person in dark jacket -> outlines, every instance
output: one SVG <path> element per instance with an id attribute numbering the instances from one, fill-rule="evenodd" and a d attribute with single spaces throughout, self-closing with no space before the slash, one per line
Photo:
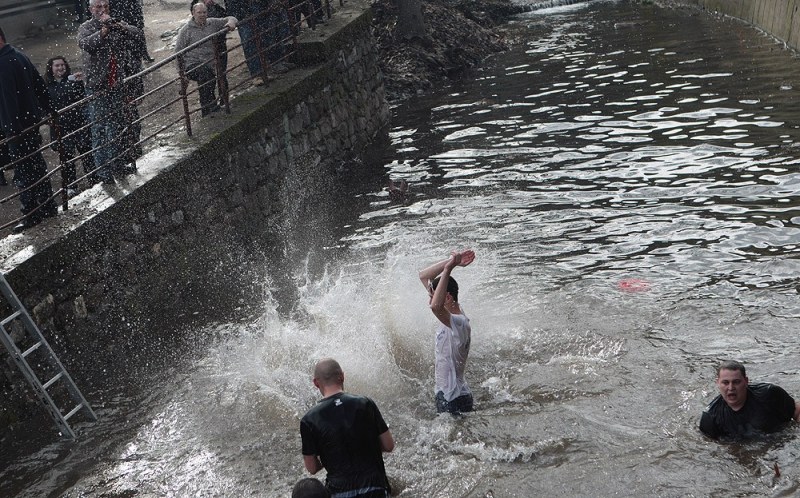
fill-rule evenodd
<path id="1" fill-rule="evenodd" d="M 67 60 L 62 56 L 57 56 L 48 60 L 46 67 L 45 80 L 47 85 L 52 107 L 59 112 L 58 121 L 59 131 L 54 125 L 50 126 L 50 142 L 55 142 L 61 137 L 61 148 L 56 142 L 51 146 L 62 155 L 61 160 L 64 165 L 64 182 L 72 184 L 77 178 L 74 158 L 79 155 L 83 155 L 82 161 L 84 172 L 89 175 L 94 168 L 94 161 L 91 151 L 91 140 L 87 117 L 87 108 L 85 104 L 60 113 L 64 108 L 85 98 L 86 94 L 82 80 L 83 74 L 79 72 L 73 74 Z M 75 194 L 75 185 L 67 188 L 70 196 Z M 96 179 L 90 174 L 90 181 L 96 184 Z"/>
<path id="2" fill-rule="evenodd" d="M 111 0 L 110 5 L 110 14 L 112 18 L 116 18 L 136 27 L 144 34 L 144 20 L 142 0 Z M 155 62 L 154 58 L 150 56 L 145 37 L 143 35 L 140 39 L 136 40 L 131 52 L 138 61 L 144 60 L 148 62 Z"/>
<path id="3" fill-rule="evenodd" d="M 92 143 L 97 171 L 97 175 L 104 184 L 115 184 L 113 173 L 124 174 L 135 172 L 135 169 L 123 165 L 127 157 L 121 153 L 129 146 L 128 134 L 123 134 L 130 128 L 129 103 L 136 90 L 123 85 L 124 78 L 131 75 L 131 52 L 129 48 L 142 36 L 142 32 L 136 27 L 110 16 L 108 0 L 89 0 L 92 19 L 81 25 L 78 35 L 78 43 L 83 52 L 83 61 L 87 94 L 94 97 L 89 106 L 89 118 L 92 123 Z"/>
<path id="4" fill-rule="evenodd" d="M 47 172 L 47 166 L 39 149 L 42 143 L 37 125 L 44 116 L 43 111 L 51 112 L 49 96 L 45 82 L 29 58 L 7 43 L 4 33 L 0 27 L 0 129 L 6 137 L 14 137 L 8 145 L 12 161 L 20 161 L 15 164 L 14 184 L 20 191 L 21 212 L 26 217 L 13 228 L 14 232 L 20 232 L 38 224 L 46 217 L 53 216 L 58 212 L 52 197 L 52 188 L 49 179 L 43 179 Z"/>

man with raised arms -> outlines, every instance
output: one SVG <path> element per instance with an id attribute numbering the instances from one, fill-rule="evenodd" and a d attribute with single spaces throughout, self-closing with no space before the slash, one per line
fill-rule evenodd
<path id="1" fill-rule="evenodd" d="M 344 393 L 344 374 L 338 362 L 330 358 L 324 358 L 315 365 L 313 382 L 323 396 L 322 400 L 308 411 L 301 420 L 300 428 L 302 443 L 302 451 L 305 467 L 311 474 L 315 474 L 324 467 L 327 471 L 326 486 L 333 498 L 389 498 L 390 487 L 385 472 L 382 452 L 392 452 L 395 444 L 391 433 L 375 403 L 370 398 Z"/>
<path id="2" fill-rule="evenodd" d="M 435 398 L 437 413 L 446 412 L 456 414 L 473 410 L 473 397 L 469 387 L 464 378 L 464 373 L 470 348 L 471 336 L 470 322 L 458 301 L 458 284 L 451 274 L 452 270 L 459 266 L 466 267 L 475 260 L 475 253 L 469 249 L 462 252 L 453 252 L 449 258 L 433 264 L 419 272 L 419 278 L 429 294 L 430 309 L 440 322 L 435 339 Z"/>
<path id="3" fill-rule="evenodd" d="M 708 406 L 702 414 L 699 427 L 702 432 L 712 438 L 741 439 L 778 431 L 786 426 L 788 422 L 800 420 L 800 405 L 784 390 L 776 385 L 765 383 L 749 384 L 744 365 L 738 361 L 728 360 L 723 362 L 717 367 L 715 382 L 720 393 Z"/>

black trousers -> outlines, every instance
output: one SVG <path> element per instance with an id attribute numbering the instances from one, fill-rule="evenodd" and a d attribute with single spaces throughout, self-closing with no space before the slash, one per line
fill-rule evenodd
<path id="1" fill-rule="evenodd" d="M 216 105 L 215 89 L 216 83 L 215 71 L 207 64 L 201 64 L 190 67 L 187 71 L 187 76 L 189 79 L 197 82 L 201 107 L 201 112 L 203 116 L 207 115 L 213 110 Z"/>
<path id="2" fill-rule="evenodd" d="M 42 140 L 38 130 L 33 130 L 18 137 L 9 143 L 10 158 L 15 161 L 31 154 L 31 156 L 23 160 L 15 165 L 13 182 L 19 190 L 24 190 L 33 185 L 47 174 L 47 166 L 41 152 L 33 153 L 41 147 Z M 56 206 L 51 198 L 52 194 L 51 181 L 48 179 L 20 195 L 21 209 L 23 216 L 31 213 L 41 205 L 41 209 L 37 210 L 32 216 L 39 220 L 56 212 Z"/>

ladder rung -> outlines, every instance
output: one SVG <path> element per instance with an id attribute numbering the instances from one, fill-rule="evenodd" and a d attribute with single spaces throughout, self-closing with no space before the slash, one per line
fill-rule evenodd
<path id="1" fill-rule="evenodd" d="M 79 404 L 63 417 L 65 421 L 66 420 L 67 420 L 76 413 L 84 406 L 82 402 L 81 404 Z"/>
<path id="2" fill-rule="evenodd" d="M 37 349 L 42 345 L 42 341 L 39 341 L 24 352 L 20 355 L 24 358 Z"/>
<path id="3" fill-rule="evenodd" d="M 19 316 L 21 315 L 22 311 L 18 310 L 11 315 L 4 319 L 0 323 L 0 325 L 4 326 L 15 319 Z"/>
<path id="4" fill-rule="evenodd" d="M 46 389 L 58 380 L 63 376 L 63 372 L 60 372 L 57 374 L 46 383 L 43 386 L 44 389 Z"/>

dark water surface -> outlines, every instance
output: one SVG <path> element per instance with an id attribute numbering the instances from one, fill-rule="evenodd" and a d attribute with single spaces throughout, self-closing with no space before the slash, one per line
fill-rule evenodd
<path id="1" fill-rule="evenodd" d="M 262 315 L 250 322 L 209 326 L 196 334 L 216 337 L 201 353 L 147 379 L 155 384 L 148 394 L 132 398 L 107 394 L 100 424 L 80 428 L 86 436 L 75 445 L 53 444 L 1 471 L 0 491 L 25 496 L 284 496 L 302 473 L 298 419 L 318 398 L 308 378 L 314 359 L 329 355 L 341 360 L 350 391 L 371 395 L 382 409 L 399 445 L 385 460 L 397 497 L 647 496 L 792 496 L 800 492 L 800 430 L 795 426 L 768 440 L 726 446 L 708 441 L 695 430 L 699 414 L 714 394 L 713 365 L 727 356 L 745 360 L 751 380 L 775 382 L 800 397 L 799 279 L 800 275 L 799 61 L 771 39 L 732 20 L 619 2 L 595 2 L 528 13 L 507 27 L 512 50 L 489 61 L 472 79 L 396 108 L 388 146 L 379 161 L 388 176 L 409 180 L 412 196 L 406 204 L 390 203 L 379 179 L 366 178 L 327 221 L 336 239 L 309 246 L 307 259 L 289 262 L 299 293 L 288 314 L 267 294 Z M 467 376 L 476 396 L 477 411 L 457 421 L 433 412 L 433 321 L 416 270 L 460 247 L 472 247 L 478 256 L 474 265 L 454 272 L 461 285 L 461 300 L 473 326 L 473 346 Z M 327 271 L 311 271 L 323 261 Z"/>

